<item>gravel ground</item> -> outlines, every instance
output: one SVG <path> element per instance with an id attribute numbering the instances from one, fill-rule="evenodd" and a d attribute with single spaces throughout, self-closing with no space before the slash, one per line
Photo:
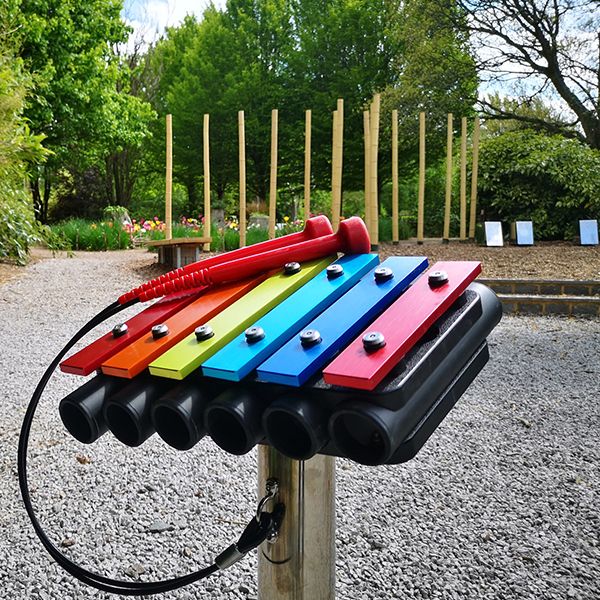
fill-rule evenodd
<path id="1" fill-rule="evenodd" d="M 415 460 L 403 466 L 368 468 L 338 459 L 337 496 L 337 598 L 352 600 L 377 598 L 597 599 L 600 576 L 599 382 L 600 320 L 506 317 L 490 337 L 492 360 Z M 30 478 L 35 503 L 43 523 L 67 555 L 92 568 L 123 578 L 173 576 L 205 564 L 240 531 L 255 505 L 256 454 L 232 458 L 205 440 L 187 454 L 171 450 L 155 437 L 138 449 L 125 448 L 108 435 L 92 446 L 82 446 L 66 435 L 57 415 L 57 401 L 81 382 L 77 377 L 58 375 L 52 380 L 37 415 L 30 451 Z M 2 370 L 0 433 L 0 599 L 61 599 L 110 598 L 79 584 L 52 563 L 32 531 L 19 499 L 15 459 L 18 433 L 27 402 L 42 371 L 75 330 L 119 293 L 140 281 L 139 270 L 131 267 L 131 253 L 118 252 L 36 262 L 19 278 L 0 286 L 0 366 Z M 256 598 L 255 553 L 230 569 L 192 587 L 162 596 L 171 599 L 203 598 L 236 599 Z M 152 259 L 140 254 L 135 266 L 146 266 Z"/>

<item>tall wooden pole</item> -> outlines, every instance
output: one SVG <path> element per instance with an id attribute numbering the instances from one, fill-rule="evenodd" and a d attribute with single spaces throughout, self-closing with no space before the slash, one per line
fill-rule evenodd
<path id="1" fill-rule="evenodd" d="M 470 209 L 469 238 L 474 239 L 475 237 L 476 217 L 477 195 L 478 165 L 479 144 L 480 130 L 480 121 L 478 116 L 475 117 L 474 125 L 472 147 L 472 171 L 471 184 Z"/>
<path id="2" fill-rule="evenodd" d="M 310 216 L 310 195 L 311 173 L 311 130 L 312 110 L 306 110 L 305 117 L 305 157 L 304 180 L 304 220 L 308 219 Z"/>
<path id="3" fill-rule="evenodd" d="M 204 177 L 204 237 L 211 237 L 211 213 L 210 190 L 210 162 L 209 139 L 209 114 L 204 114 L 203 131 L 203 155 Z M 205 243 L 203 246 L 204 251 L 210 251 L 210 243 Z"/>
<path id="4" fill-rule="evenodd" d="M 246 230 L 247 226 L 246 205 L 246 169 L 245 146 L 245 116 L 244 111 L 238 111 L 238 117 L 239 151 L 239 246 L 243 248 L 246 244 Z"/>
<path id="5" fill-rule="evenodd" d="M 392 243 L 398 243 L 399 239 L 399 200 L 398 163 L 398 110 L 394 109 L 392 112 Z"/>
<path id="6" fill-rule="evenodd" d="M 336 196 L 337 188 L 337 159 L 338 161 L 337 152 L 337 139 L 338 117 L 338 113 L 337 109 L 332 112 L 332 149 L 331 172 L 331 216 L 332 226 L 335 232 L 339 224 L 339 214 L 337 208 Z M 336 219 L 336 214 L 338 215 Z"/>
<path id="7" fill-rule="evenodd" d="M 166 168 L 165 191 L 165 238 L 168 240 L 172 239 L 172 156 L 172 115 L 167 113 L 166 118 Z"/>
<path id="8" fill-rule="evenodd" d="M 453 154 L 452 156 L 453 138 L 453 116 L 451 112 L 447 116 L 447 145 L 446 168 L 445 210 L 444 215 L 443 240 L 449 240 L 450 236 L 450 222 L 451 206 L 452 184 Z"/>
<path id="9" fill-rule="evenodd" d="M 467 174 L 466 169 L 467 137 L 467 118 L 463 117 L 461 121 L 461 141 L 460 164 L 460 240 L 466 240 L 466 215 L 467 211 L 466 198 L 466 188 L 467 184 L 466 180 Z"/>
<path id="10" fill-rule="evenodd" d="M 379 130 L 380 104 L 380 94 L 375 94 L 372 102 L 370 114 L 370 134 L 371 148 L 370 171 L 371 219 L 371 244 L 374 249 L 378 248 L 379 240 L 379 225 L 378 218 L 379 214 L 378 203 L 378 152 Z"/>
<path id="11" fill-rule="evenodd" d="M 419 169 L 418 192 L 418 204 L 417 227 L 417 243 L 423 243 L 424 237 L 424 206 L 425 184 L 426 154 L 425 141 L 426 125 L 424 112 L 420 112 L 419 117 Z"/>
<path id="12" fill-rule="evenodd" d="M 371 179 L 370 175 L 371 153 L 370 128 L 370 111 L 366 110 L 363 114 L 364 140 L 364 175 L 365 179 L 364 186 L 365 210 L 365 223 L 369 233 L 370 239 L 372 239 L 371 220 L 371 200 L 370 189 Z"/>
<path id="13" fill-rule="evenodd" d="M 344 103 L 343 99 L 337 99 L 337 110 L 335 111 L 334 126 L 334 146 L 335 150 L 334 154 L 335 158 L 334 166 L 335 174 L 335 185 L 333 186 L 332 205 L 332 226 L 334 231 L 338 229 L 341 214 L 342 200 L 342 184 L 343 162 L 343 140 L 344 118 Z"/>
<path id="14" fill-rule="evenodd" d="M 273 108 L 271 123 L 271 155 L 270 178 L 269 205 L 269 214 L 268 233 L 269 239 L 273 239 L 275 235 L 276 209 L 277 183 L 278 134 L 278 110 Z"/>

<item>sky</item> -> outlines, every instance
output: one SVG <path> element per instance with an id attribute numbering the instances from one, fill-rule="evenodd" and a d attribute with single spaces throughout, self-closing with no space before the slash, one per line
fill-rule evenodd
<path id="1" fill-rule="evenodd" d="M 134 33 L 143 36 L 145 41 L 149 42 L 164 31 L 165 27 L 176 25 L 181 22 L 187 14 L 193 14 L 200 17 L 206 7 L 210 4 L 210 0 L 124 0 L 123 16 L 126 22 L 133 27 Z M 213 4 L 218 8 L 224 8 L 226 0 L 213 0 Z"/>

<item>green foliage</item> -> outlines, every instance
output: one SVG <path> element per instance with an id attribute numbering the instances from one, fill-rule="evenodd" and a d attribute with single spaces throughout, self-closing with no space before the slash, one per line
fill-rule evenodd
<path id="1" fill-rule="evenodd" d="M 522 130 L 533 130 L 543 133 L 561 133 L 567 137 L 575 137 L 573 127 L 566 127 L 561 121 L 561 114 L 551 106 L 538 97 L 530 98 L 514 98 L 502 97 L 498 92 L 487 97 L 486 103 L 490 108 L 492 115 L 486 117 L 484 125 L 486 134 L 491 135 L 498 135 L 509 131 Z"/>
<path id="2" fill-rule="evenodd" d="M 114 223 L 122 224 L 124 222 L 130 220 L 129 214 L 127 208 L 117 205 L 109 205 L 103 209 L 103 219 L 106 221 L 111 221 Z"/>
<path id="3" fill-rule="evenodd" d="M 113 0 L 88 0 L 84 3 L 73 0 L 22 0 L 19 7 L 19 20 L 21 44 L 20 55 L 34 76 L 36 92 L 29 100 L 26 115 L 35 131 L 46 135 L 46 145 L 54 151 L 52 163 L 62 165 L 66 161 L 89 159 L 90 149 L 110 109 L 117 72 L 115 59 L 111 52 L 111 45 L 126 41 L 127 29 L 120 19 L 121 2 Z"/>
<path id="4" fill-rule="evenodd" d="M 478 82 L 464 34 L 456 31 L 451 6 L 432 0 L 414 0 L 408 3 L 392 0 L 229 0 L 223 12 L 209 6 L 200 22 L 189 16 L 180 27 L 168 29 L 166 37 L 151 51 L 151 63 L 161 79 L 154 106 L 159 113 L 173 113 L 174 145 L 174 175 L 186 188 L 190 200 L 185 212 L 196 215 L 201 209 L 202 114 L 210 114 L 211 154 L 211 184 L 214 206 L 231 208 L 227 198 L 235 194 L 238 179 L 237 110 L 245 110 L 248 193 L 264 201 L 269 183 L 271 108 L 279 108 L 278 218 L 292 213 L 302 194 L 305 109 L 312 108 L 312 174 L 315 190 L 315 212 L 325 212 L 329 209 L 319 203 L 319 190 L 329 187 L 331 176 L 331 115 L 338 98 L 344 98 L 344 190 L 359 190 L 363 184 L 363 112 L 375 91 L 386 90 L 382 120 L 382 148 L 389 144 L 389 109 L 396 106 L 407 116 L 403 136 L 404 162 L 414 161 L 416 149 L 414 132 L 418 110 L 426 106 L 433 120 L 442 114 L 441 121 L 432 128 L 432 135 L 443 130 L 448 109 L 466 115 L 471 109 Z M 162 124 L 155 133 L 154 164 L 164 165 Z M 389 173 L 389 153 L 380 153 L 380 173 Z M 354 213 L 353 199 L 345 199 Z"/>
<path id="5" fill-rule="evenodd" d="M 125 42 L 129 31 L 120 17 L 122 0 L 21 0 L 13 15 L 20 42 L 19 55 L 32 75 L 35 91 L 28 99 L 25 115 L 34 133 L 45 135 L 45 146 L 53 151 L 47 163 L 31 171 L 32 192 L 36 217 L 44 223 L 47 219 L 52 187 L 68 172 L 72 173 L 75 183 L 80 184 L 82 175 L 92 169 L 104 171 L 105 181 L 100 209 L 107 204 L 126 201 L 132 183 L 118 168 L 122 165 L 115 159 L 129 147 L 138 148 L 148 135 L 147 123 L 153 114 L 148 104 L 129 94 L 129 73 L 127 67 L 114 53 L 119 44 Z M 85 194 L 78 188 L 71 197 L 85 204 Z M 76 212 L 86 216 L 90 211 L 80 207 Z"/>
<path id="6" fill-rule="evenodd" d="M 165 205 L 165 184 L 164 173 L 149 173 L 139 178 L 132 198 L 128 208 L 131 215 L 148 215 L 164 217 Z M 172 192 L 172 213 L 175 219 L 179 219 L 183 214 L 192 214 L 186 210 L 187 206 L 187 195 L 185 186 L 174 181 Z"/>
<path id="7" fill-rule="evenodd" d="M 508 222 L 519 220 L 533 220 L 536 239 L 559 239 L 572 237 L 575 233 L 577 220 L 583 218 L 598 218 L 600 214 L 600 153 L 575 140 L 569 140 L 559 136 L 548 136 L 530 131 L 513 131 L 483 140 L 480 153 L 479 203 L 487 219 L 495 218 Z"/>
<path id="8" fill-rule="evenodd" d="M 25 103 L 25 98 L 30 81 L 23 69 L 22 62 L 17 59 L 9 48 L 11 40 L 4 35 L 0 40 L 0 259 L 13 259 L 22 264 L 26 262 L 29 246 L 39 240 L 41 233 L 36 226 L 29 196 L 26 186 L 27 172 L 27 161 L 34 160 L 42 161 L 46 154 L 41 144 L 43 136 L 33 135 L 22 115 Z M 10 5 L 5 5 L 0 8 L 0 30 L 9 31 L 9 13 Z"/>
<path id="9" fill-rule="evenodd" d="M 129 248 L 131 245 L 131 237 L 119 224 L 115 224 L 111 221 L 98 223 L 88 221 L 81 219 L 73 219 L 49 226 L 54 238 L 65 240 L 72 250 L 78 250 L 103 251 L 110 250 L 120 250 Z"/>
<path id="10" fill-rule="evenodd" d="M 24 264 L 27 260 L 29 246 L 40 240 L 33 216 L 33 212 L 29 205 L 28 198 L 24 192 L 6 188 L 10 187 L 4 183 L 0 183 L 0 193 L 3 197 L 0 201 L 0 259 L 14 259 L 20 264 Z"/>
<path id="11" fill-rule="evenodd" d="M 68 219 L 70 217 L 86 219 L 101 219 L 103 209 L 106 205 L 106 180 L 99 168 L 91 167 L 81 171 L 61 170 L 53 175 L 54 189 L 54 202 L 50 204 L 49 211 L 50 219 L 55 222 Z"/>
<path id="12" fill-rule="evenodd" d="M 387 88 L 382 96 L 382 147 L 390 147 L 391 125 L 391 109 L 399 109 L 399 148 L 401 165 L 417 167 L 419 112 L 424 111 L 426 115 L 426 135 L 427 157 L 429 165 L 444 155 L 448 112 L 461 117 L 474 115 L 473 107 L 477 97 L 478 80 L 474 56 L 471 52 L 465 22 L 454 0 L 410 0 L 403 3 L 401 9 L 394 13 L 390 27 L 401 49 L 396 58 L 396 67 L 399 73 L 399 80 L 395 85 Z M 454 128 L 460 128 L 460 120 L 455 117 Z M 385 173 L 389 172 L 389 162 L 385 160 Z"/>

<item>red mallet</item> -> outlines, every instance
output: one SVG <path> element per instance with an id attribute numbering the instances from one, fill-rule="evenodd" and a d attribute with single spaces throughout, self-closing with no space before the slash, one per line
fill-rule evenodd
<path id="1" fill-rule="evenodd" d="M 273 249 L 253 256 L 240 258 L 202 269 L 156 286 L 140 295 L 140 300 L 144 301 L 173 293 L 180 290 L 231 282 L 250 277 L 281 267 L 287 263 L 309 261 L 340 252 L 348 254 L 370 253 L 370 238 L 364 222 L 359 217 L 352 217 L 341 222 L 337 233 L 324 236 L 281 248 Z"/>
<path id="2" fill-rule="evenodd" d="M 123 304 L 131 300 L 139 299 L 156 286 L 161 286 L 167 283 L 199 270 L 209 268 L 219 264 L 260 254 L 267 251 L 292 245 L 332 234 L 333 230 L 327 216 L 320 215 L 307 220 L 303 231 L 286 235 L 270 240 L 245 247 L 199 261 L 171 271 L 147 282 L 135 288 L 119 297 L 119 303 Z M 149 297 L 156 297 L 165 295 L 161 293 Z"/>

